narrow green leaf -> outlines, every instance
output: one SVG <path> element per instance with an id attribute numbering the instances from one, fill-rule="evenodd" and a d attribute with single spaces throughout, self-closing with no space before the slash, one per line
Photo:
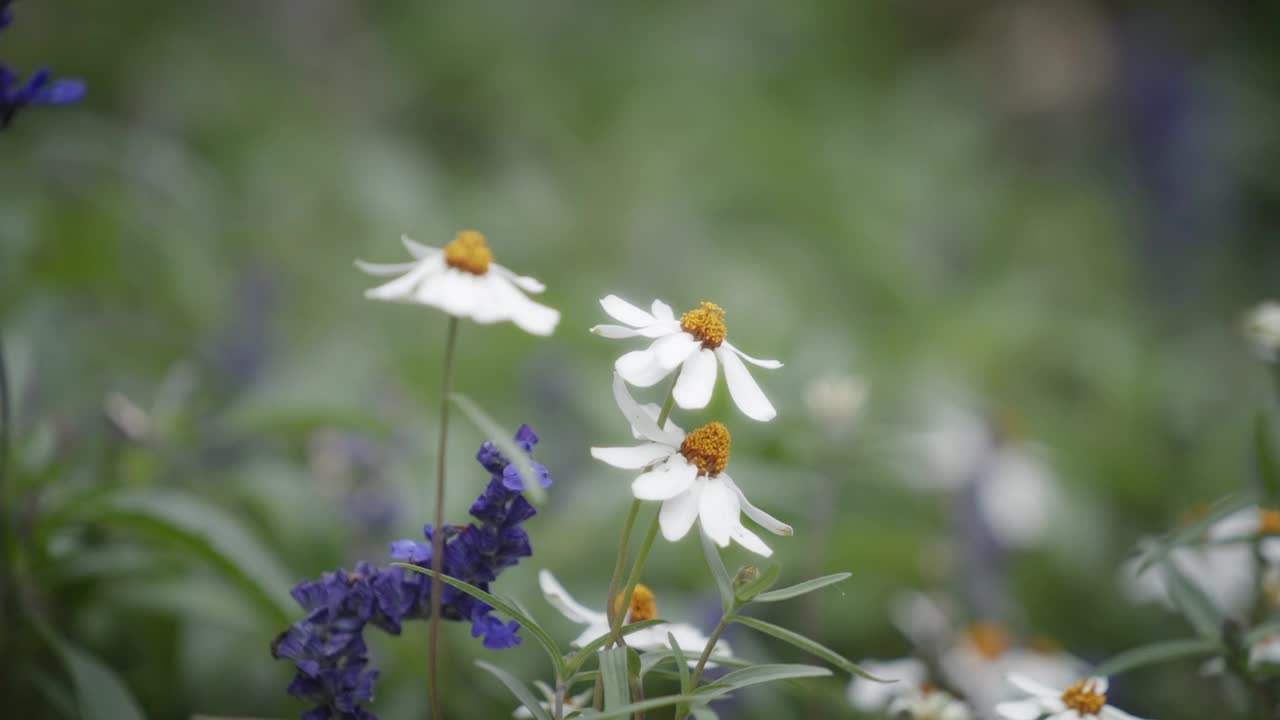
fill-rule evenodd
<path id="1" fill-rule="evenodd" d="M 771 565 L 762 572 L 756 570 L 756 576 L 752 579 L 742 582 L 743 571 L 739 571 L 734 583 L 734 595 L 739 606 L 744 605 L 774 585 L 780 574 L 780 566 L 776 563 Z"/>
<path id="2" fill-rule="evenodd" d="M 557 645 L 551 637 L 533 618 L 493 595 L 467 583 L 443 574 L 439 576 L 441 581 L 486 603 L 494 608 L 518 621 L 539 643 L 551 658 L 557 677 L 566 677 L 564 659 Z M 435 575 L 430 569 L 404 562 L 394 562 L 390 565 L 430 576 Z"/>
<path id="3" fill-rule="evenodd" d="M 530 711 L 536 720 L 552 720 L 551 714 L 544 708 L 530 689 L 519 679 L 505 670 L 484 661 L 477 660 L 476 665 L 490 673 L 500 680 L 522 705 Z"/>
<path id="4" fill-rule="evenodd" d="M 630 685 L 628 675 L 628 663 L 627 648 L 619 646 L 599 653 L 599 663 L 603 679 L 604 701 L 605 710 L 614 710 L 630 703 Z"/>
<path id="5" fill-rule="evenodd" d="M 1204 639 L 1215 642 L 1220 642 L 1223 622 L 1220 612 L 1203 590 L 1181 572 L 1167 555 L 1161 563 L 1171 601 L 1196 632 Z"/>
<path id="6" fill-rule="evenodd" d="M 1141 646 L 1124 651 L 1106 660 L 1097 666 L 1092 675 L 1103 677 L 1114 675 L 1148 665 L 1191 657 L 1214 654 L 1222 649 L 1219 643 L 1201 638 L 1186 638 L 1176 640 L 1159 642 Z"/>
<path id="7" fill-rule="evenodd" d="M 289 595 L 288 571 L 237 518 L 214 505 L 184 493 L 173 491 L 149 490 L 145 493 L 125 493 L 107 497 L 86 520 L 122 528 L 168 549 L 178 547 L 207 562 L 232 581 L 269 616 L 273 624 L 287 625 L 294 613 L 294 607 Z"/>
<path id="8" fill-rule="evenodd" d="M 736 689 L 752 685 L 776 681 L 803 678 L 831 676 L 831 671 L 826 668 L 816 666 L 800 664 L 765 664 L 739 670 L 727 674 L 716 680 L 716 685 Z"/>
<path id="9" fill-rule="evenodd" d="M 64 687 L 61 681 L 54 678 L 37 668 L 32 667 L 29 672 L 32 684 L 46 701 L 49 707 L 56 711 L 58 715 L 67 720 L 79 720 L 74 694 L 70 688 Z"/>
<path id="10" fill-rule="evenodd" d="M 1280 465 L 1277 460 L 1274 442 L 1274 436 L 1270 416 L 1265 413 L 1258 413 L 1255 425 L 1255 451 L 1259 474 L 1265 496 L 1273 501 L 1280 498 Z"/>
<path id="11" fill-rule="evenodd" d="M 669 646 L 679 674 L 682 694 L 688 694 L 692 692 L 691 681 L 691 673 L 687 659 L 673 634 L 669 632 L 668 635 Z"/>
<path id="12" fill-rule="evenodd" d="M 606 710 L 600 713 L 583 714 L 583 716 L 594 720 L 610 720 L 616 718 L 624 718 L 638 712 L 685 703 L 703 703 L 709 701 L 707 697 L 696 695 L 671 695 L 629 704 L 619 707 Z"/>
<path id="13" fill-rule="evenodd" d="M 471 421 L 501 452 L 507 459 L 515 465 L 524 484 L 525 492 L 533 503 L 542 504 L 546 497 L 545 489 L 540 486 L 529 454 L 513 441 L 514 433 L 507 430 L 495 421 L 471 399 L 464 394 L 455 392 L 449 395 L 449 399 L 462 410 Z"/>
<path id="14" fill-rule="evenodd" d="M 664 662 L 674 659 L 675 654 L 672 650 L 648 651 L 641 656 L 642 662 L 641 672 L 643 676 L 651 672 L 662 672 L 655 669 Z M 749 667 L 753 664 L 746 660 L 739 658 L 716 656 L 714 662 L 719 665 L 730 667 Z M 678 673 L 670 672 L 671 677 L 678 679 Z"/>
<path id="15" fill-rule="evenodd" d="M 1206 536 L 1209 528 L 1218 521 L 1235 512 L 1256 503 L 1257 499 L 1254 492 L 1242 492 L 1222 498 L 1211 504 L 1207 511 L 1190 524 L 1168 534 L 1156 545 L 1161 551 L 1152 555 L 1139 567 L 1139 572 L 1158 561 L 1168 549 L 1181 545 L 1201 543 Z"/>
<path id="16" fill-rule="evenodd" d="M 851 674 L 882 683 L 896 682 L 876 677 L 834 651 L 804 636 L 782 627 L 752 617 L 733 615 L 731 620 L 782 640 L 816 656 Z"/>
<path id="17" fill-rule="evenodd" d="M 62 641 L 58 648 L 73 684 L 82 720 L 144 720 L 144 714 L 128 689 L 118 676 L 105 664 L 84 650 L 68 642 Z"/>
<path id="18" fill-rule="evenodd" d="M 851 573 L 843 572 L 812 579 L 784 588 L 761 593 L 754 598 L 753 602 L 776 602 L 793 598 L 845 580 L 851 577 Z"/>
<path id="19" fill-rule="evenodd" d="M 718 548 L 710 538 L 704 532 L 699 532 L 699 535 L 708 566 L 714 578 L 722 600 L 722 610 L 727 613 L 733 605 L 734 599 L 732 581 L 722 560 Z"/>
<path id="20" fill-rule="evenodd" d="M 604 646 L 612 637 L 612 633 L 606 632 L 585 645 L 570 657 L 565 664 L 567 674 L 573 674 L 600 648 Z M 624 625 L 620 630 L 623 637 L 639 630 L 667 623 L 667 621 L 660 619 L 652 619 Z"/>

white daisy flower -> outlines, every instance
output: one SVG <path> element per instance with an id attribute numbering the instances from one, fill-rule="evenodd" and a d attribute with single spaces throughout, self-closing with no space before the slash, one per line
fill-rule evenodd
<path id="1" fill-rule="evenodd" d="M 365 292 L 367 298 L 387 301 L 423 304 L 436 307 L 451 315 L 484 324 L 509 320 L 525 331 L 538 335 L 551 335 L 561 317 L 558 311 L 530 300 L 521 291 L 540 294 L 546 287 L 534 278 L 517 275 L 507 268 L 494 262 L 483 233 L 471 230 L 461 232 L 442 249 L 425 246 L 403 236 L 402 241 L 415 260 L 407 263 L 377 264 L 356 260 L 357 267 L 371 275 L 401 275 L 393 280 Z"/>
<path id="2" fill-rule="evenodd" d="M 908 693 L 893 700 L 887 709 L 891 717 L 906 720 L 973 720 L 975 716 L 971 708 L 964 702 L 942 690 L 924 688 Z"/>
<path id="3" fill-rule="evenodd" d="M 1002 703 L 996 706 L 997 715 L 1006 720 L 1082 720 L 1088 718 L 1098 718 L 1102 720 L 1138 720 L 1133 716 L 1106 703 L 1107 678 L 1096 677 L 1075 683 L 1063 691 L 1059 691 L 1017 674 L 1010 674 L 1007 679 L 1016 688 L 1030 697 L 1022 700 Z"/>
<path id="4" fill-rule="evenodd" d="M 741 511 L 770 532 L 786 536 L 793 534 L 793 529 L 751 504 L 736 484 L 724 471 L 728 464 L 731 439 L 727 427 L 716 421 L 686 433 L 669 420 L 661 430 L 657 424 L 659 409 L 655 404 L 640 405 L 630 395 L 620 375 L 615 374 L 613 388 L 618 407 L 631 424 L 634 437 L 650 441 L 638 447 L 591 448 L 592 456 L 615 467 L 645 470 L 632 482 L 632 494 L 638 500 L 662 501 L 659 520 L 663 536 L 670 541 L 679 541 L 698 520 L 703 532 L 720 547 L 727 547 L 732 540 L 754 553 L 767 557 L 773 552 L 757 535 L 743 526 L 740 516 Z"/>
<path id="5" fill-rule="evenodd" d="M 586 626 L 582 633 L 570 643 L 575 647 L 582 647 L 611 631 L 606 612 L 592 610 L 578 603 L 547 569 L 539 571 L 539 584 L 545 599 L 571 621 Z M 693 666 L 710 639 L 692 625 L 683 623 L 662 623 L 627 634 L 626 643 L 639 651 L 670 649 L 669 633 Z M 624 622 L 631 623 L 657 618 L 656 596 L 644 584 L 636 584 Z M 731 658 L 733 653 L 725 640 L 718 640 L 710 657 Z M 615 601 L 620 604 L 622 596 Z"/>
<path id="6" fill-rule="evenodd" d="M 680 367 L 680 373 L 674 389 L 674 401 L 683 409 L 702 409 L 709 403 L 716 381 L 718 364 L 722 364 L 731 396 L 742 413 L 755 420 L 768 421 L 776 416 L 776 411 L 748 371 L 742 360 L 772 370 L 783 366 L 780 361 L 751 358 L 728 342 L 723 310 L 720 306 L 706 302 L 676 318 L 670 306 L 656 299 L 649 313 L 611 294 L 599 301 L 606 312 L 624 325 L 596 325 L 590 331 L 607 338 L 628 338 L 638 336 L 654 339 L 647 349 L 625 353 L 615 362 L 615 369 L 627 382 L 638 387 L 651 387 Z"/>
<path id="7" fill-rule="evenodd" d="M 567 716 L 571 712 L 588 709 L 594 689 L 590 688 L 584 692 L 575 696 L 565 698 L 562 704 L 563 713 Z M 538 703 L 546 710 L 553 713 L 555 696 L 554 690 L 548 685 L 537 679 L 534 684 L 547 700 Z M 532 711 L 527 707 L 522 705 L 513 712 L 512 717 L 521 720 L 529 719 L 535 717 Z"/>
<path id="8" fill-rule="evenodd" d="M 1267 362 L 1273 363 L 1280 359 L 1280 303 L 1273 301 L 1266 301 L 1254 308 L 1246 317 L 1244 325 L 1245 335 L 1259 358 Z"/>
<path id="9" fill-rule="evenodd" d="M 915 658 L 909 657 L 891 660 L 866 659 L 860 662 L 859 666 L 873 676 L 896 682 L 884 683 L 857 676 L 853 678 L 847 690 L 847 696 L 851 705 L 864 713 L 877 713 L 883 711 L 896 699 L 921 690 L 925 685 L 929 673 L 923 662 Z"/>

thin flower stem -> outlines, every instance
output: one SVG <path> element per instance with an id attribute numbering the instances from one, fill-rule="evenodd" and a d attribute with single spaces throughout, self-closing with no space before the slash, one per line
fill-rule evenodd
<path id="1" fill-rule="evenodd" d="M 561 680 L 557 685 L 555 692 L 554 701 L 553 716 L 554 720 L 563 720 L 564 712 L 564 703 L 567 690 L 565 681 Z"/>
<path id="2" fill-rule="evenodd" d="M 429 642 L 429 694 L 433 720 L 442 720 L 444 716 L 440 704 L 438 659 L 441 605 L 443 586 L 440 576 L 443 560 L 445 484 L 445 477 L 449 398 L 452 386 L 453 360 L 459 323 L 457 317 L 450 317 L 444 354 L 437 461 L 437 474 L 432 542 L 431 568 L 433 572 L 431 586 L 431 612 Z"/>
<path id="3" fill-rule="evenodd" d="M 724 614 L 707 642 L 693 672 L 690 683 L 689 692 L 695 691 L 700 683 L 703 672 L 711 654 L 721 636 L 732 622 L 733 614 Z M 676 720 L 683 720 L 687 715 L 688 711 L 686 706 L 682 706 L 676 716 Z"/>
<path id="4" fill-rule="evenodd" d="M 673 407 L 674 401 L 674 390 L 679 377 L 677 374 L 677 378 L 672 383 L 669 389 L 666 399 L 658 417 L 657 422 L 659 429 L 663 429 L 668 419 Z"/>
<path id="5" fill-rule="evenodd" d="M 609 589 L 606 605 L 606 614 L 611 627 L 613 622 L 615 612 L 614 601 L 616 594 L 621 583 L 623 569 L 627 558 L 629 542 L 634 525 L 642 504 L 641 500 L 634 500 L 631 506 L 624 525 L 614 570 Z"/>
<path id="6" fill-rule="evenodd" d="M 16 558 L 10 557 L 10 532 L 16 533 L 16 516 L 10 512 L 9 501 L 9 459 L 12 429 L 8 372 L 3 346 L 0 342 L 0 621 L 5 621 L 5 625 L 9 627 L 7 596 L 11 587 L 17 589 L 17 583 L 11 581 L 10 567 Z"/>
<path id="7" fill-rule="evenodd" d="M 637 555 L 636 560 L 623 591 L 620 606 L 624 611 L 615 614 L 611 628 L 614 645 L 620 645 L 622 640 L 620 629 L 626 614 L 625 609 L 630 607 L 633 594 L 649 552 L 655 540 L 659 527 L 659 514 L 655 513 Z"/>

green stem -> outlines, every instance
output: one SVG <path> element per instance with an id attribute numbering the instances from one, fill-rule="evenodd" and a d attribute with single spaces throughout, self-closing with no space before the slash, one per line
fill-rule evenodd
<path id="1" fill-rule="evenodd" d="M 732 622 L 733 614 L 725 614 L 722 618 L 707 642 L 697 663 L 690 682 L 689 692 L 694 692 L 699 684 L 706 665 L 719 639 Z M 676 720 L 683 720 L 687 715 L 687 708 L 682 706 L 676 716 Z"/>
<path id="2" fill-rule="evenodd" d="M 659 527 L 659 513 L 655 513 L 637 555 L 636 560 L 623 591 L 620 606 L 624 611 L 615 614 L 611 627 L 613 645 L 620 645 L 622 641 L 620 630 L 622 622 L 626 615 L 625 609 L 630 607 L 633 594 L 649 552 L 655 540 Z"/>
<path id="3" fill-rule="evenodd" d="M 670 387 L 664 404 L 661 409 L 657 422 L 659 429 L 663 429 L 668 419 L 673 407 L 674 401 L 674 389 L 679 376 L 673 381 Z"/>
<path id="4" fill-rule="evenodd" d="M 9 569 L 16 559 L 11 556 L 10 533 L 16 534 L 16 515 L 11 512 L 9 504 L 9 460 L 12 429 L 8 372 L 3 346 L 0 342 L 0 620 L 9 628 L 7 595 L 11 587 L 17 588 L 17 583 L 12 581 Z"/>
<path id="5" fill-rule="evenodd" d="M 429 693 L 432 720 L 443 720 L 443 715 L 440 703 L 438 664 L 441 603 L 443 584 L 440 577 L 443 557 L 446 449 L 447 442 L 449 398 L 452 386 L 453 362 L 459 319 L 451 316 L 449 320 L 443 365 L 443 375 L 441 396 L 436 486 L 432 546 L 431 568 L 433 572 L 431 586 L 431 612 L 429 642 Z"/>
<path id="6" fill-rule="evenodd" d="M 610 626 L 612 625 L 615 613 L 614 603 L 619 586 L 621 582 L 623 569 L 627 556 L 629 543 L 634 524 L 642 504 L 640 500 L 634 500 L 631 506 L 623 528 L 622 535 L 607 598 L 606 613 Z"/>
<path id="7" fill-rule="evenodd" d="M 564 712 L 564 705 L 565 697 L 567 693 L 566 681 L 562 680 L 557 685 L 555 692 L 554 699 L 553 716 L 554 720 L 563 720 Z"/>

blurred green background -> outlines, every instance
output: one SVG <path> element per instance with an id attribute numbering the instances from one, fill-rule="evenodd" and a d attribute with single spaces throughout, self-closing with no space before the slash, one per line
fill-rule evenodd
<path id="1" fill-rule="evenodd" d="M 547 282 L 544 300 L 564 313 L 552 339 L 533 338 L 510 326 L 462 325 L 457 386 L 509 427 L 532 423 L 556 485 L 530 528 L 536 552 L 497 583 L 569 639 L 578 633 L 537 595 L 536 569 L 549 567 L 586 604 L 602 607 L 619 526 L 629 501 L 626 474 L 590 460 L 588 448 L 631 440 L 608 394 L 612 360 L 635 345 L 586 333 L 605 318 L 596 301 L 611 292 L 643 305 L 658 296 L 682 311 L 705 299 L 725 306 L 732 342 L 754 356 L 784 359 L 784 370 L 753 372 L 780 412 L 767 426 L 743 418 L 720 387 L 708 411 L 674 416 L 686 427 L 723 417 L 734 434 L 732 473 L 756 503 L 796 526 L 794 538 L 770 538 L 786 582 L 848 569 L 855 577 L 812 604 L 772 605 L 769 619 L 804 630 L 849 657 L 896 657 L 910 648 L 888 619 L 894 594 L 915 588 L 954 595 L 968 617 L 1001 620 L 1023 638 L 1045 634 L 1086 660 L 1185 632 L 1176 616 L 1126 601 L 1116 572 L 1135 541 L 1250 480 L 1249 426 L 1269 387 L 1238 331 L 1243 310 L 1280 288 L 1277 6 L 1228 9 L 1201 3 L 986 2 L 382 3 L 335 0 L 94 4 L 21 1 L 0 50 L 6 63 L 85 77 L 90 94 L 79 106 L 24 112 L 0 140 L 0 322 L 17 422 L 6 492 L 19 590 L 49 627 L 117 670 L 152 719 L 213 715 L 293 718 L 306 707 L 284 694 L 292 667 L 269 656 L 292 583 L 359 560 L 384 561 L 387 541 L 417 535 L 429 517 L 444 316 L 431 309 L 370 303 L 352 259 L 401 262 L 400 233 L 439 246 L 464 227 L 485 231 L 499 262 Z M 1001 558 L 996 608 L 968 589 L 958 505 L 913 487 L 923 470 L 911 443 L 940 401 L 961 403 L 1043 453 L 1061 492 L 1044 540 Z M 2 705 L 24 718 L 55 718 L 72 685 L 45 637 L 10 601 L 3 627 Z M 457 625 L 445 625 L 447 701 L 454 717 L 507 717 L 514 701 L 471 661 L 488 658 L 530 681 L 549 672 L 536 644 L 491 654 Z M 1191 661 L 1126 675 L 1119 697 L 1132 713 L 1159 718 L 1234 717 L 1220 690 Z M 713 625 L 716 596 L 694 539 L 656 546 L 646 575 L 665 617 Z M 373 644 L 383 675 L 373 710 L 386 719 L 425 717 L 425 627 Z M 722 718 L 854 717 L 841 679 L 757 689 Z M 488 476 L 470 459 L 483 436 L 458 415 L 450 449 L 449 517 L 459 522 Z M 159 502 L 200 533 L 171 538 L 113 504 L 122 493 Z M 834 375 L 866 383 L 867 402 L 815 415 L 811 382 Z M 734 650 L 757 660 L 800 660 L 791 648 L 734 631 Z M 205 543 L 233 562 L 223 567 L 189 548 Z"/>

